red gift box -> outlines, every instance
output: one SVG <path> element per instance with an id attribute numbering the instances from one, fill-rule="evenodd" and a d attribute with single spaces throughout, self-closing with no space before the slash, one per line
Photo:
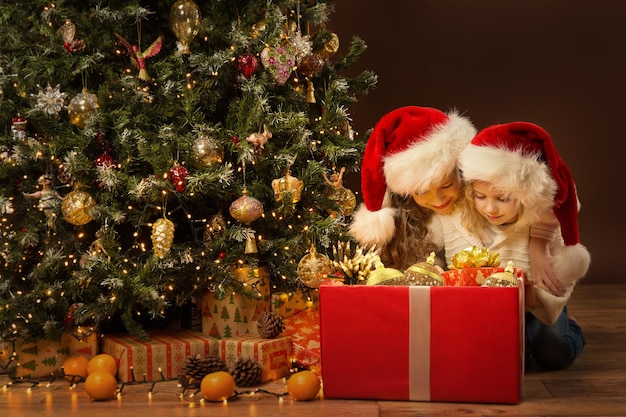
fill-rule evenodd
<path id="1" fill-rule="evenodd" d="M 524 318 L 523 281 L 518 278 L 518 287 L 444 286 L 440 287 L 402 286 L 320 286 L 320 299 L 322 373 L 325 398 L 496 403 L 520 403 L 522 389 L 524 353 Z"/>
<path id="2" fill-rule="evenodd" d="M 292 316 L 284 320 L 285 328 L 282 335 L 291 338 L 294 359 L 301 365 L 318 370 L 321 356 L 320 349 L 320 322 L 319 311 L 316 309 L 309 309 Z"/>

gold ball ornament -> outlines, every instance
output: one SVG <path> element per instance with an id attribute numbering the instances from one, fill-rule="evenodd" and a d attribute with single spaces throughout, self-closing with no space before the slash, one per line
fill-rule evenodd
<path id="1" fill-rule="evenodd" d="M 404 273 L 405 285 L 420 286 L 443 286 L 444 284 L 443 278 L 439 269 L 435 265 L 435 254 L 433 251 L 426 261 L 417 263 L 409 267 Z"/>
<path id="2" fill-rule="evenodd" d="M 221 144 L 211 137 L 205 135 L 201 135 L 193 142 L 193 148 L 196 158 L 209 167 L 214 167 L 222 163 L 224 156 L 224 149 Z"/>
<path id="3" fill-rule="evenodd" d="M 314 246 L 311 246 L 309 253 L 302 258 L 299 263 L 297 269 L 298 278 L 308 287 L 313 288 L 318 288 L 335 270 L 332 260 L 325 255 L 319 254 Z"/>
<path id="4" fill-rule="evenodd" d="M 117 381 L 115 377 L 107 372 L 101 371 L 97 371 L 89 374 L 87 377 L 84 384 L 84 388 L 86 392 L 93 400 L 100 401 L 109 400 L 115 398 L 117 393 Z"/>
<path id="5" fill-rule="evenodd" d="M 180 43 L 179 50 L 181 54 L 190 54 L 189 45 L 198 33 L 201 26 L 202 19 L 200 10 L 197 4 L 190 0 L 178 0 L 170 7 L 170 28 Z"/>
<path id="6" fill-rule="evenodd" d="M 287 391 L 293 399 L 300 401 L 309 401 L 315 399 L 319 393 L 321 386 L 321 381 L 318 375 L 308 370 L 303 370 L 292 375 L 287 381 Z"/>
<path id="7" fill-rule="evenodd" d="M 232 203 L 229 209 L 231 216 L 243 224 L 249 224 L 263 215 L 263 205 L 259 200 L 253 197 L 250 197 L 247 188 L 244 188 L 242 192 L 242 196 Z"/>
<path id="8" fill-rule="evenodd" d="M 155 255 L 159 258 L 165 258 L 170 251 L 173 240 L 175 227 L 173 222 L 165 218 L 161 218 L 154 222 L 152 229 L 151 238 L 153 245 L 153 250 Z"/>
<path id="9" fill-rule="evenodd" d="M 317 74 L 323 68 L 324 64 L 324 60 L 320 54 L 316 53 L 312 53 L 303 57 L 300 61 L 298 65 L 298 69 L 305 75 L 310 76 Z"/>
<path id="10" fill-rule="evenodd" d="M 85 127 L 88 117 L 92 115 L 99 107 L 97 95 L 87 92 L 87 89 L 83 89 L 83 91 L 75 96 L 70 102 L 68 106 L 68 113 L 71 124 L 81 128 Z"/>
<path id="11" fill-rule="evenodd" d="M 234 394 L 236 385 L 233 377 L 228 372 L 222 371 L 218 371 L 216 372 L 210 373 L 203 378 L 201 382 L 200 388 L 204 398 L 208 401 L 212 401 L 217 402 L 226 400 Z"/>
<path id="12" fill-rule="evenodd" d="M 68 223 L 79 226 L 84 225 L 93 220 L 92 212 L 96 205 L 95 199 L 87 192 L 78 189 L 71 192 L 63 198 L 61 205 L 62 213 L 64 218 Z"/>
<path id="13" fill-rule="evenodd" d="M 518 287 L 518 280 L 514 274 L 513 261 L 508 261 L 507 266 L 503 272 L 498 272 L 494 273 L 488 277 L 482 285 L 486 287 Z"/>

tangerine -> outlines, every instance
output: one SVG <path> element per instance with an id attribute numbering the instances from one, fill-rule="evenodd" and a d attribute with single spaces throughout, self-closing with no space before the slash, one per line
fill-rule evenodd
<path id="1" fill-rule="evenodd" d="M 202 379 L 200 388 L 205 399 L 209 401 L 222 401 L 227 399 L 233 395 L 235 391 L 235 382 L 233 377 L 228 372 L 222 371 L 217 371 L 207 375 Z"/>
<path id="2" fill-rule="evenodd" d="M 102 353 L 96 355 L 89 360 L 87 370 L 88 375 L 94 372 L 99 371 L 107 372 L 108 373 L 115 377 L 117 373 L 117 362 L 115 358 L 111 355 L 106 353 Z"/>
<path id="3" fill-rule="evenodd" d="M 87 377 L 87 369 L 89 360 L 87 357 L 79 355 L 74 355 L 66 358 L 63 363 L 63 372 L 66 379 L 73 382 L 77 382 L 81 379 Z"/>
<path id="4" fill-rule="evenodd" d="M 115 397 L 117 392 L 117 381 L 115 377 L 109 373 L 104 371 L 94 371 L 87 376 L 84 384 L 85 390 L 92 399 L 98 401 L 109 400 Z"/>
<path id="5" fill-rule="evenodd" d="M 292 375 L 287 381 L 287 390 L 291 397 L 297 400 L 306 401 L 316 398 L 321 388 L 321 382 L 318 375 L 308 370 L 303 370 Z"/>

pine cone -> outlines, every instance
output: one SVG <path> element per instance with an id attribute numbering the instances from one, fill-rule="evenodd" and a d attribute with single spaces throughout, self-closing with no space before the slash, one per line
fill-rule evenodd
<path id="1" fill-rule="evenodd" d="M 259 335 L 263 338 L 269 339 L 274 338 L 281 334 L 285 327 L 283 319 L 279 314 L 272 312 L 268 312 L 266 311 L 261 313 L 257 322 L 257 328 Z"/>
<path id="2" fill-rule="evenodd" d="M 202 380 L 208 374 L 219 371 L 227 371 L 227 367 L 220 357 L 215 355 L 210 355 L 203 358 L 198 355 L 194 357 L 189 357 L 186 362 L 181 368 L 181 379 L 186 379 L 188 385 L 191 385 L 199 387 Z"/>
<path id="3" fill-rule="evenodd" d="M 237 386 L 246 387 L 257 385 L 261 382 L 262 368 L 258 362 L 250 358 L 239 357 L 231 372 L 230 372 Z"/>

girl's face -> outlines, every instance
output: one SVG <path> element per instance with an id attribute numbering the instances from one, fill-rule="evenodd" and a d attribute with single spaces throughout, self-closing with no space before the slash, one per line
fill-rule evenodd
<path id="1" fill-rule="evenodd" d="M 445 215 L 452 212 L 459 195 L 459 182 L 456 175 L 453 173 L 445 180 L 440 184 L 433 184 L 425 193 L 414 193 L 412 196 L 415 202 L 420 206 L 432 210 L 436 213 Z"/>
<path id="2" fill-rule="evenodd" d="M 519 215 L 519 209 L 518 200 L 510 198 L 492 187 L 491 183 L 480 181 L 476 181 L 472 184 L 473 192 L 473 196 L 474 204 L 478 213 L 494 225 L 504 225 L 512 223 L 516 221 Z"/>

